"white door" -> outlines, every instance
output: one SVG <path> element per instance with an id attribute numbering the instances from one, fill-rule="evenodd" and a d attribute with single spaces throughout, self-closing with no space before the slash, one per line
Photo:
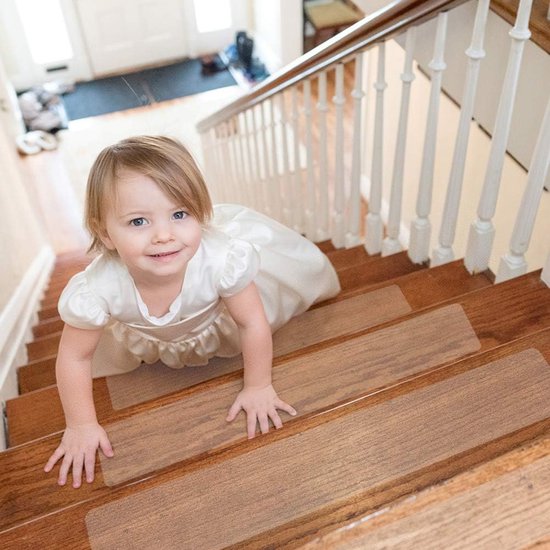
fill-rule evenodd
<path id="1" fill-rule="evenodd" d="M 86 51 L 80 37 L 77 14 L 72 0 L 0 0 L 0 43 L 5 67 L 11 81 L 17 90 L 24 90 L 36 85 L 53 80 L 85 80 L 91 77 Z"/>
<path id="2" fill-rule="evenodd" d="M 76 0 L 83 33 L 95 77 L 147 65 L 156 64 L 185 57 L 188 53 L 185 28 L 183 0 Z"/>
<path id="3" fill-rule="evenodd" d="M 205 54 L 211 54 L 219 51 L 235 41 L 236 31 L 246 31 L 250 29 L 249 12 L 250 4 L 249 0 L 184 0 L 186 11 L 186 28 L 188 32 L 188 43 L 191 56 L 195 57 Z"/>

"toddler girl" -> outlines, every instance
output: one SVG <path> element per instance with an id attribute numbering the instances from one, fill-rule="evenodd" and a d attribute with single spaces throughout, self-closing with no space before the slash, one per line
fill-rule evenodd
<path id="1" fill-rule="evenodd" d="M 237 205 L 220 205 L 213 208 L 202 175 L 188 151 L 176 141 L 166 137 L 143 136 L 126 139 L 103 150 L 92 167 L 88 181 L 85 219 L 93 240 L 90 249 L 101 252 L 86 269 L 72 278 L 59 299 L 59 312 L 65 324 L 60 343 L 56 366 L 57 383 L 66 419 L 66 429 L 60 444 L 44 468 L 47 473 L 62 458 L 58 481 L 63 486 L 72 467 L 73 487 L 80 487 L 83 469 L 88 482 L 93 481 L 96 452 L 99 446 L 106 456 L 114 455 L 107 434 L 97 421 L 92 392 L 92 377 L 119 374 L 160 360 L 169 367 L 205 365 L 212 356 L 230 357 L 242 352 L 244 365 L 243 387 L 229 410 L 226 421 L 232 421 L 241 409 L 246 412 L 248 438 L 254 437 L 257 422 L 263 434 L 269 430 L 269 418 L 276 428 L 283 426 L 277 409 L 295 415 L 295 410 L 279 398 L 271 383 L 272 332 L 315 302 L 334 296 L 340 290 L 335 270 L 318 248 L 302 236 L 264 215 Z"/>

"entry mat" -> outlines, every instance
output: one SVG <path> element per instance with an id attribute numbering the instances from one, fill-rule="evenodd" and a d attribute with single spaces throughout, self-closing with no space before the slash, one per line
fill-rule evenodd
<path id="1" fill-rule="evenodd" d="M 129 109 L 162 101 L 199 93 L 236 84 L 235 80 L 227 70 L 209 74 L 203 74 L 200 59 L 191 59 L 173 64 L 77 84 L 75 90 L 62 96 L 63 101 L 69 120 L 73 120 L 93 116 Z"/>
<path id="2" fill-rule="evenodd" d="M 273 369 L 274 384 L 281 398 L 294 406 L 300 415 L 317 411 L 461 357 L 478 350 L 480 344 L 461 306 L 453 304 L 397 324 L 295 359 Z M 247 430 L 243 412 L 229 425 L 225 419 L 228 410 L 242 386 L 241 380 L 231 380 L 201 392 L 197 392 L 175 402 L 105 426 L 115 450 L 115 457 L 108 459 L 101 455 L 102 470 L 105 483 L 112 486 L 244 438 Z"/>
<path id="3" fill-rule="evenodd" d="M 290 321 L 273 335 L 273 357 L 278 357 L 296 350 L 339 336 L 366 329 L 381 323 L 395 319 L 412 310 L 398 285 L 392 285 L 374 291 L 308 311 Z M 118 410 L 156 398 L 242 368 L 241 356 L 233 358 L 214 358 L 206 366 L 172 369 L 160 363 L 152 365 L 144 365 L 129 373 L 106 377 L 107 385 L 113 409 Z"/>
<path id="4" fill-rule="evenodd" d="M 529 349 L 378 404 L 362 408 L 301 433 L 192 472 L 177 479 L 96 508 L 87 514 L 86 523 L 92 549 L 170 547 L 191 548 L 195 550 L 223 548 L 318 511 L 326 505 L 350 502 L 369 491 L 544 419 L 550 416 L 550 366 L 536 349 Z M 168 446 L 158 437 L 147 445 L 157 453 Z M 385 341 L 386 356 L 403 353 L 402 348 Z M 446 329 L 442 325 L 443 319 L 432 318 L 431 322 L 445 341 Z M 451 350 L 464 341 L 464 335 L 458 340 L 446 343 Z M 456 309 L 445 313 L 457 321 L 460 314 Z M 311 387 L 318 385 L 321 377 L 315 376 Z M 139 453 L 134 453 L 134 463 L 142 459 Z"/>

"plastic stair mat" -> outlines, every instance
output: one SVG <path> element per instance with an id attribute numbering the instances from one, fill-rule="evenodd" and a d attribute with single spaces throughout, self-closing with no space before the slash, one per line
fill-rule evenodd
<path id="1" fill-rule="evenodd" d="M 300 433 L 189 473 L 175 480 L 109 503 L 90 511 L 86 517 L 90 545 L 95 550 L 119 547 L 131 548 L 174 547 L 212 550 L 229 546 L 319 511 L 324 507 L 348 503 L 402 478 L 468 451 L 546 418 L 550 415 L 550 367 L 538 350 L 531 348 L 371 406 L 366 406 Z M 402 351 L 390 341 L 387 333 L 383 341 L 387 360 Z M 443 319 L 428 318 L 424 320 L 435 326 L 443 342 L 446 337 Z M 155 441 L 147 437 L 145 448 L 154 449 L 155 455 L 171 444 L 159 446 L 161 435 Z M 461 311 L 445 309 L 444 316 L 453 317 L 456 325 Z M 321 385 L 319 376 L 312 374 L 312 388 Z M 419 340 L 418 330 L 403 326 L 401 333 L 413 332 Z M 170 424 L 181 440 L 185 430 Z M 144 457 L 133 449 L 134 462 L 142 461 Z M 448 347 L 457 347 L 455 339 Z M 337 375 L 338 385 L 345 385 Z"/>
<path id="2" fill-rule="evenodd" d="M 281 398 L 295 406 L 299 416 L 326 408 L 464 356 L 480 349 L 480 343 L 461 306 L 453 304 L 376 331 L 288 361 L 273 370 L 273 382 Z M 105 426 L 115 450 L 115 457 L 108 459 L 100 453 L 104 480 L 107 485 L 115 485 L 186 459 L 243 439 L 246 433 L 244 413 L 240 414 L 235 421 L 229 424 L 225 421 L 226 414 L 242 384 L 241 380 L 233 380 L 193 394 L 177 401 Z"/>
<path id="3" fill-rule="evenodd" d="M 381 323 L 395 319 L 411 311 L 411 308 L 398 285 L 392 285 L 374 291 L 308 311 L 292 319 L 274 335 L 274 358 L 331 338 L 360 331 Z M 160 363 L 153 365 L 143 365 L 129 373 L 106 377 L 107 385 L 113 409 L 118 410 L 156 398 L 242 368 L 242 360 L 240 356 L 235 358 L 214 358 L 206 366 L 172 369 Z"/>

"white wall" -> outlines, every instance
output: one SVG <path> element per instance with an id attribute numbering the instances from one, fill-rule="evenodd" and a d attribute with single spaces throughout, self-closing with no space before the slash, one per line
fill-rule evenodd
<path id="1" fill-rule="evenodd" d="M 252 0 L 253 11 L 252 26 L 252 32 L 255 40 L 254 55 L 260 58 L 265 64 L 270 73 L 274 73 L 279 69 L 297 58 L 303 53 L 303 15 L 302 0 Z"/>
<path id="2" fill-rule="evenodd" d="M 17 394 L 15 367 L 25 361 L 25 344 L 37 307 L 41 291 L 45 284 L 53 258 L 53 252 L 45 240 L 43 232 L 33 211 L 23 183 L 19 163 L 15 149 L 13 128 L 8 118 L 0 117 L 0 220 L 0 256 L 2 260 L 0 272 L 0 402 Z M 0 427 L 0 450 L 4 444 L 3 423 Z M 3 73 L 0 59 L 0 75 Z"/>
<path id="3" fill-rule="evenodd" d="M 508 150 L 525 168 L 529 166 L 536 138 L 550 92 L 550 56 L 530 40 L 525 45 L 523 60 L 508 144 Z M 511 41 L 508 33 L 512 26 L 493 12 L 489 10 L 485 41 L 486 57 L 481 63 L 474 113 L 475 120 L 490 133 L 493 131 L 500 92 L 507 64 Z M 470 44 L 472 24 L 475 13 L 476 4 L 473 0 L 449 12 L 448 35 L 445 58 L 448 67 L 443 76 L 443 88 L 456 101 L 460 104 L 467 63 L 465 51 Z M 433 38 L 435 34 L 435 20 L 422 25 L 417 35 L 415 58 L 423 68 L 427 68 L 433 52 Z"/>

